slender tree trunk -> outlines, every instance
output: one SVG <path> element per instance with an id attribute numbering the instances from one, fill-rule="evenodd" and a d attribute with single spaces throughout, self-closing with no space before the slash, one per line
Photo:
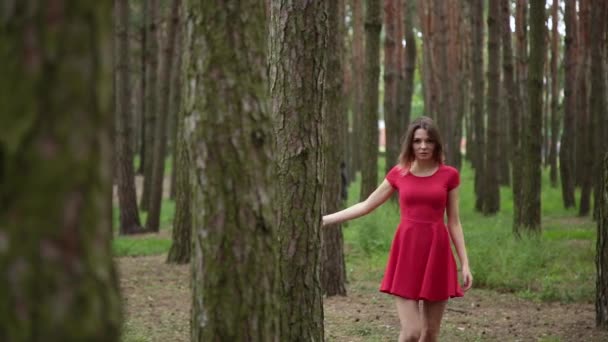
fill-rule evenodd
<path id="1" fill-rule="evenodd" d="M 435 83 L 435 61 L 433 53 L 434 49 L 434 37 L 435 33 L 434 28 L 437 26 L 434 19 L 433 5 L 434 1 L 419 0 L 418 7 L 420 26 L 423 38 L 422 80 L 423 84 L 424 110 L 427 116 L 437 118 L 438 104 L 438 99 L 437 86 Z M 441 123 L 437 121 L 438 125 Z"/>
<path id="2" fill-rule="evenodd" d="M 264 2 L 256 0 L 242 1 L 188 2 L 188 17 L 193 31 L 191 38 L 196 40 L 188 67 L 195 70 L 186 92 L 186 110 L 194 117 L 185 123 L 194 162 L 193 204 L 196 209 L 193 214 L 193 239 L 191 341 L 280 341 L 279 306 L 278 250 L 276 246 L 275 199 L 272 192 L 272 166 L 273 146 L 271 118 L 266 99 L 267 84 L 266 75 L 266 20 Z"/>
<path id="3" fill-rule="evenodd" d="M 600 195 L 599 212 L 597 227 L 596 254 L 595 262 L 596 266 L 596 297 L 595 301 L 596 321 L 596 326 L 603 329 L 608 329 L 608 153 L 605 153 L 603 161 L 603 189 L 601 197 Z"/>
<path id="4" fill-rule="evenodd" d="M 157 103 L 158 89 L 159 49 L 159 34 L 158 32 L 160 0 L 144 0 L 147 5 L 148 29 L 146 53 L 147 57 L 146 75 L 146 93 L 145 105 L 146 109 L 145 124 L 145 156 L 143 157 L 144 165 L 144 179 L 142 192 L 140 201 L 141 209 L 145 211 L 149 210 L 152 188 L 153 174 L 153 154 L 156 137 L 155 132 L 158 108 Z"/>
<path id="5" fill-rule="evenodd" d="M 118 193 L 120 217 L 120 235 L 143 232 L 140 222 L 136 196 L 133 165 L 133 154 L 131 142 L 132 120 L 133 109 L 131 105 L 130 56 L 128 29 L 130 14 L 130 8 L 127 0 L 116 0 L 115 4 L 116 10 L 116 19 L 118 46 L 118 54 L 116 78 L 116 96 L 118 97 L 116 135 L 117 151 Z"/>
<path id="6" fill-rule="evenodd" d="M 502 34 L 503 70 L 503 76 L 505 92 L 507 96 L 510 120 L 509 121 L 511 146 L 510 158 L 512 165 L 512 169 L 513 215 L 513 227 L 518 227 L 521 223 L 521 184 L 522 180 L 521 153 L 521 146 L 520 131 L 522 126 L 521 121 L 521 103 L 518 89 L 515 82 L 513 62 L 510 22 L 510 0 L 502 0 L 502 14 L 501 18 L 502 24 Z"/>
<path id="7" fill-rule="evenodd" d="M 152 183 L 149 212 L 146 224 L 146 229 L 157 232 L 160 230 L 160 220 L 162 203 L 166 148 L 167 142 L 167 121 L 169 114 L 169 99 L 171 75 L 175 46 L 177 28 L 179 21 L 179 8 L 181 0 L 172 0 L 170 9 L 171 17 L 167 40 L 164 50 L 164 55 L 163 64 L 161 68 L 160 83 L 163 89 L 159 94 L 158 112 L 154 145 L 154 150 Z"/>
<path id="8" fill-rule="evenodd" d="M 360 171 L 363 159 L 362 155 L 363 145 L 360 138 L 363 134 L 362 125 L 364 113 L 364 78 L 365 74 L 364 69 L 365 57 L 364 16 L 364 12 L 362 8 L 363 0 L 351 0 L 352 6 L 353 18 L 352 62 L 354 91 L 353 100 L 352 125 L 353 128 L 352 133 L 354 137 L 351 141 L 351 148 L 353 152 L 353 162 L 350 166 L 349 178 L 354 179 L 356 172 Z"/>
<path id="9" fill-rule="evenodd" d="M 578 92 L 577 97 L 579 120 L 578 124 L 579 128 L 577 136 L 579 139 L 577 143 L 578 169 L 581 171 L 576 174 L 580 177 L 581 193 L 579 209 L 579 216 L 587 216 L 591 209 L 591 198 L 593 182 L 592 178 L 593 160 L 593 137 L 592 133 L 593 129 L 589 106 L 589 97 L 590 47 L 590 4 L 589 0 L 580 0 L 579 20 L 580 24 L 579 39 L 580 43 L 579 56 L 580 60 L 578 78 Z"/>
<path id="10" fill-rule="evenodd" d="M 114 147 L 111 129 L 114 117 L 112 91 L 112 1 L 51 3 L 43 2 L 20 1 L 4 7 L 0 24 L 0 42 L 2 58 L 0 65 L 0 109 L 2 120 L 0 127 L 0 250 L 0 341 L 120 341 L 122 313 L 117 274 L 113 261 L 110 241 L 112 234 L 112 156 Z"/>
<path id="11" fill-rule="evenodd" d="M 454 82 L 453 78 L 457 78 L 458 72 L 448 62 L 448 58 L 450 47 L 450 20 L 448 13 L 450 1 L 439 0 L 434 2 L 434 8 L 439 25 L 438 44 L 437 44 L 439 59 L 439 70 L 438 75 L 439 81 L 440 109 L 438 113 L 440 129 L 445 140 L 445 146 L 446 162 L 452 166 L 456 152 L 455 146 L 453 126 L 454 120 L 453 105 L 455 100 L 452 83 Z"/>
<path id="12" fill-rule="evenodd" d="M 403 96 L 405 105 L 402 116 L 401 132 L 405 132 L 411 119 L 411 114 L 412 102 L 414 91 L 414 83 L 417 52 L 416 41 L 414 33 L 414 27 L 413 18 L 415 17 L 414 12 L 414 0 L 403 0 L 404 4 L 404 9 L 403 13 L 404 21 L 404 32 L 406 44 L 405 48 L 404 75 L 404 91 L 399 97 Z"/>
<path id="13" fill-rule="evenodd" d="M 325 2 L 294 2 L 286 0 L 275 0 L 272 4 L 270 38 L 270 84 L 277 151 L 276 158 L 279 244 L 281 248 L 280 267 L 283 293 L 281 307 L 281 341 L 323 341 L 323 312 L 320 273 L 321 254 L 320 223 L 325 164 L 323 146 L 322 114 L 324 110 L 324 88 L 327 70 L 326 57 L 328 46 L 328 26 Z"/>
<path id="14" fill-rule="evenodd" d="M 528 84 L 527 78 L 528 76 L 528 43 L 527 39 L 528 17 L 528 0 L 516 0 L 516 13 L 515 20 L 516 42 L 516 55 L 517 53 L 516 62 L 516 69 L 517 81 L 519 85 L 520 97 L 522 104 L 522 118 L 526 118 L 528 107 L 528 92 L 527 94 Z M 541 136 L 541 130 L 537 133 Z"/>
<path id="15" fill-rule="evenodd" d="M 150 58 L 148 48 L 148 25 L 149 17 L 148 12 L 149 0 L 142 0 L 142 8 L 141 15 L 142 15 L 140 31 L 141 42 L 140 46 L 141 52 L 141 72 L 140 76 L 141 90 L 140 94 L 141 112 L 139 124 L 140 126 L 140 134 L 139 163 L 137 171 L 137 174 L 142 175 L 144 174 L 144 168 L 146 153 L 146 146 L 147 138 L 146 131 L 147 123 L 146 125 L 147 113 L 147 97 L 148 87 L 147 83 L 149 58 Z"/>
<path id="16" fill-rule="evenodd" d="M 486 155 L 484 169 L 483 201 L 482 212 L 486 215 L 492 215 L 498 212 L 500 208 L 499 179 L 499 165 L 498 161 L 499 155 L 499 147 L 498 132 L 500 104 L 499 97 L 500 73 L 499 65 L 500 63 L 500 51 L 499 47 L 500 37 L 500 7 L 498 1 L 490 1 L 487 21 L 488 27 L 488 69 L 487 73 L 488 79 L 488 84 L 486 101 L 487 115 L 486 146 L 485 155 Z"/>
<path id="17" fill-rule="evenodd" d="M 380 33 L 382 25 L 381 5 L 380 0 L 367 0 L 366 21 L 365 27 L 366 33 L 365 78 L 364 115 L 362 121 L 362 132 L 361 137 L 362 149 L 362 160 L 361 168 L 362 176 L 360 196 L 360 200 L 364 200 L 377 188 L 378 176 L 378 110 L 380 58 Z"/>
<path id="18" fill-rule="evenodd" d="M 475 205 L 475 209 L 481 212 L 484 206 L 483 201 L 483 181 L 485 158 L 485 136 L 483 98 L 484 100 L 483 55 L 483 0 L 474 0 L 471 13 L 473 38 L 472 36 L 472 83 L 473 95 L 472 106 L 473 112 L 472 119 L 474 127 L 474 138 L 471 145 L 471 152 L 475 155 L 473 165 L 475 169 L 475 178 L 474 183 L 476 199 Z"/>
<path id="19" fill-rule="evenodd" d="M 559 134 L 559 121 L 558 104 L 559 88 L 558 61 L 559 57 L 558 42 L 559 37 L 558 26 L 558 9 L 559 5 L 558 0 L 553 0 L 552 13 L 552 24 L 551 47 L 551 131 L 551 136 L 549 154 L 550 176 L 550 180 L 552 187 L 557 187 L 557 142 Z"/>
<path id="20" fill-rule="evenodd" d="M 182 82 L 182 75 L 183 43 L 183 28 L 184 24 L 182 20 L 183 16 L 180 12 L 178 25 L 176 35 L 176 42 L 174 54 L 174 64 L 171 83 L 171 94 L 169 108 L 169 115 L 174 118 L 172 137 L 172 150 L 171 154 L 172 158 L 172 167 L 170 189 L 170 198 L 175 200 L 176 192 L 177 174 L 181 165 L 178 157 L 179 143 L 180 138 L 178 137 L 180 114 L 182 108 L 181 104 Z"/>
<path id="21" fill-rule="evenodd" d="M 563 203 L 565 208 L 575 207 L 575 164 L 574 154 L 576 107 L 576 75 L 577 71 L 576 62 L 576 47 L 577 43 L 576 20 L 576 11 L 575 0 L 567 0 L 565 3 L 565 12 L 564 16 L 566 36 L 564 42 L 565 49 L 564 54 L 564 67 L 565 71 L 564 94 L 564 124 L 560 147 L 560 171 Z"/>
<path id="22" fill-rule="evenodd" d="M 396 45 L 400 43 L 401 37 L 397 37 L 397 21 L 395 15 L 397 5 L 395 0 L 384 0 L 384 21 L 385 25 L 384 46 L 384 103 L 385 139 L 386 154 L 385 173 L 388 173 L 397 161 L 400 147 L 399 141 L 400 127 L 399 119 L 397 113 L 397 83 L 399 79 L 399 71 L 397 67 L 397 49 Z"/>
<path id="23" fill-rule="evenodd" d="M 344 162 L 344 156 L 345 144 L 342 127 L 346 121 L 346 104 L 343 86 L 344 20 L 344 5 L 343 0 L 326 2 L 328 18 L 328 30 L 333 33 L 328 35 L 328 45 L 333 47 L 328 53 L 326 100 L 326 106 L 323 113 L 324 147 L 326 159 L 325 180 L 325 193 L 323 199 L 323 212 L 332 213 L 342 209 L 344 201 L 342 197 L 342 173 L 341 166 Z M 321 280 L 323 290 L 326 296 L 346 295 L 344 247 L 341 224 L 322 228 L 323 262 Z"/>
<path id="24" fill-rule="evenodd" d="M 541 200 L 540 196 L 541 188 L 541 138 L 539 134 L 542 130 L 542 109 L 543 101 L 542 97 L 543 83 L 544 52 L 545 48 L 545 17 L 544 0 L 530 0 L 530 44 L 531 42 L 528 82 L 529 106 L 529 116 L 527 122 L 524 126 L 524 134 L 522 146 L 522 153 L 524 161 L 523 167 L 522 200 L 521 212 L 522 216 L 522 226 L 515 231 L 521 234 L 522 230 L 530 234 L 540 234 L 541 226 Z"/>

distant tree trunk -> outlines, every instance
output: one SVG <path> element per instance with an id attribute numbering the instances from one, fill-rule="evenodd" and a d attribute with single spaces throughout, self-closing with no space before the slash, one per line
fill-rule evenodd
<path id="1" fill-rule="evenodd" d="M 540 234 L 541 226 L 541 200 L 540 196 L 541 190 L 541 137 L 539 133 L 542 131 L 542 109 L 543 101 L 542 97 L 543 83 L 544 52 L 546 43 L 545 34 L 545 25 L 544 0 L 530 0 L 530 57 L 528 81 L 529 111 L 529 116 L 524 128 L 524 135 L 522 143 L 523 171 L 521 214 L 522 218 L 521 227 L 517 227 L 516 234 L 520 235 L 522 231 L 531 234 Z"/>
<path id="2" fill-rule="evenodd" d="M 122 313 L 117 274 L 113 261 L 110 241 L 112 234 L 112 156 L 114 149 L 111 127 L 114 119 L 112 91 L 112 1 L 70 2 L 61 6 L 47 2 L 18 1 L 3 7 L 0 29 L 0 41 L 2 60 L 0 64 L 0 96 L 2 123 L 0 129 L 0 263 L 0 341 L 120 341 Z"/>
<path id="3" fill-rule="evenodd" d="M 269 74 L 277 151 L 276 156 L 278 219 L 280 254 L 280 267 L 283 290 L 281 308 L 281 341 L 324 341 L 322 294 L 320 279 L 321 247 L 320 229 L 325 163 L 323 149 L 322 115 L 324 108 L 324 88 L 327 70 L 326 56 L 329 31 L 327 25 L 326 4 L 322 2 L 294 2 L 286 0 L 274 0 L 271 10 Z"/>
<path id="4" fill-rule="evenodd" d="M 157 102 L 158 92 L 159 48 L 159 34 L 158 30 L 159 24 L 159 18 L 160 0 L 144 0 L 147 7 L 148 29 L 146 53 L 147 57 L 146 75 L 145 124 L 145 155 L 143 159 L 144 163 L 144 178 L 140 204 L 142 210 L 149 211 L 153 177 L 153 158 L 154 145 L 156 140 L 155 131 L 158 109 Z"/>
<path id="5" fill-rule="evenodd" d="M 578 119 L 577 144 L 577 150 L 576 154 L 579 159 L 577 161 L 579 182 L 581 185 L 581 190 L 579 210 L 579 216 L 587 216 L 591 209 L 591 198 L 593 182 L 592 178 L 593 160 L 593 137 L 592 133 L 593 129 L 589 106 L 589 92 L 588 88 L 590 75 L 590 26 L 590 5 L 589 0 L 581 0 L 579 14 L 579 40 L 580 44 L 579 55 L 579 71 L 577 75 L 578 87 L 577 98 L 579 121 Z"/>
<path id="6" fill-rule="evenodd" d="M 522 119 L 527 117 L 528 105 L 528 96 L 527 91 L 528 87 L 528 83 L 527 79 L 528 75 L 528 43 L 527 39 L 528 17 L 528 0 L 516 0 L 516 13 L 515 20 L 516 42 L 516 71 L 520 99 L 522 103 Z M 540 137 L 542 131 L 537 132 Z"/>
<path id="7" fill-rule="evenodd" d="M 603 160 L 603 172 L 602 179 L 603 183 L 599 206 L 599 214 L 597 222 L 596 260 L 595 258 L 596 268 L 596 297 L 595 301 L 596 317 L 596 326 L 604 329 L 608 329 L 608 153 L 605 153 Z"/>
<path id="8" fill-rule="evenodd" d="M 130 8 L 127 0 L 116 0 L 115 4 L 116 14 L 116 31 L 118 42 L 118 55 L 116 77 L 116 94 L 118 98 L 116 111 L 117 115 L 116 133 L 117 154 L 118 192 L 120 219 L 120 234 L 123 235 L 143 232 L 140 222 L 136 196 L 133 165 L 133 154 L 131 142 L 132 122 L 132 111 L 131 101 L 130 54 L 128 34 L 128 29 L 130 14 Z"/>
<path id="9" fill-rule="evenodd" d="M 486 103 L 487 113 L 487 120 L 485 160 L 483 179 L 484 179 L 483 192 L 484 199 L 483 200 L 482 212 L 486 215 L 492 215 L 497 213 L 500 208 L 499 179 L 499 165 L 498 161 L 499 155 L 499 134 L 498 130 L 500 105 L 499 96 L 500 74 L 499 63 L 500 65 L 500 51 L 499 47 L 500 37 L 500 7 L 498 1 L 490 1 L 489 6 L 487 23 L 488 25 L 488 68 L 487 72 L 488 82 Z"/>
<path id="10" fill-rule="evenodd" d="M 328 51 L 327 84 L 325 99 L 327 104 L 324 110 L 324 147 L 326 159 L 325 179 L 324 184 L 325 193 L 323 199 L 323 213 L 334 213 L 343 208 L 341 166 L 344 162 L 345 143 L 342 127 L 346 121 L 346 105 L 343 86 L 344 20 L 344 4 L 342 0 L 326 2 L 328 18 L 328 30 L 333 33 L 328 35 L 328 46 L 334 47 Z M 336 225 L 322 228 L 323 263 L 321 280 L 323 290 L 326 296 L 346 295 L 344 247 L 341 225 Z"/>
<path id="11" fill-rule="evenodd" d="M 181 167 L 179 157 L 178 159 L 179 142 L 180 138 L 178 137 L 180 114 L 181 110 L 182 76 L 183 42 L 183 28 L 184 24 L 182 18 L 181 9 L 178 18 L 179 19 L 176 35 L 176 42 L 174 54 L 174 63 L 171 84 L 171 94 L 169 108 L 169 115 L 174 118 L 172 137 L 173 141 L 171 154 L 172 158 L 172 167 L 170 189 L 170 198 L 175 200 L 178 168 Z"/>
<path id="12" fill-rule="evenodd" d="M 476 157 L 473 158 L 473 165 L 475 169 L 475 178 L 474 182 L 476 202 L 475 203 L 475 209 L 480 212 L 482 211 L 484 206 L 483 202 L 484 198 L 483 193 L 483 181 L 485 158 L 485 152 L 484 103 L 483 50 L 483 4 L 483 0 L 474 0 L 471 11 L 472 29 L 473 36 L 472 41 L 472 88 L 473 92 L 472 105 L 473 112 L 472 119 L 474 127 L 474 139 L 470 145 L 472 154 Z"/>
<path id="13" fill-rule="evenodd" d="M 179 8 L 181 0 L 172 0 L 170 9 L 171 17 L 167 40 L 164 49 L 164 53 L 163 64 L 161 68 L 160 83 L 162 87 L 159 95 L 158 112 L 154 144 L 154 154 L 153 163 L 152 184 L 149 211 L 146 224 L 146 229 L 157 232 L 160 230 L 160 220 L 162 203 L 166 148 L 167 142 L 167 119 L 169 115 L 169 99 L 171 79 L 171 71 L 173 64 L 177 28 L 179 21 Z"/>
<path id="14" fill-rule="evenodd" d="M 140 45 L 141 53 L 141 70 L 140 79 L 141 89 L 140 96 L 141 111 L 139 124 L 140 130 L 140 134 L 139 138 L 140 142 L 139 149 L 139 163 L 137 171 L 137 174 L 144 175 L 144 166 L 145 162 L 147 137 L 146 132 L 147 122 L 147 98 L 148 88 L 147 84 L 149 57 L 150 59 L 148 48 L 148 24 L 149 18 L 148 14 L 149 0 L 142 0 L 141 21 L 140 33 L 141 41 Z"/>
<path id="15" fill-rule="evenodd" d="M 399 97 L 404 97 L 404 109 L 402 115 L 401 132 L 404 134 L 411 119 L 412 100 L 414 92 L 414 83 L 417 53 L 416 40 L 414 33 L 414 25 L 413 21 L 414 15 L 414 0 L 403 0 L 404 4 L 404 9 L 403 13 L 404 21 L 404 33 L 406 44 L 405 48 L 404 73 L 404 91 L 399 93 Z"/>
<path id="16" fill-rule="evenodd" d="M 452 83 L 454 82 L 453 78 L 457 78 L 458 73 L 448 62 L 448 56 L 450 48 L 450 25 L 448 13 L 450 1 L 435 0 L 434 4 L 434 8 L 438 22 L 439 30 L 437 46 L 438 58 L 439 100 L 440 98 L 439 110 L 437 114 L 438 123 L 444 139 L 446 162 L 452 166 L 455 152 L 453 135 L 455 134 L 452 126 L 454 119 L 453 106 L 455 101 Z"/>
<path id="17" fill-rule="evenodd" d="M 267 104 L 266 55 L 266 22 L 264 2 L 256 0 L 188 2 L 188 17 L 194 30 L 193 39 L 203 40 L 196 43 L 188 67 L 196 70 L 186 92 L 187 111 L 194 106 L 193 118 L 185 123 L 186 132 L 192 151 L 194 177 L 192 189 L 194 193 L 193 236 L 191 341 L 279 341 L 279 304 L 278 251 L 276 247 L 275 202 L 271 185 L 273 181 L 272 170 L 273 143 L 271 117 Z"/>
<path id="18" fill-rule="evenodd" d="M 448 35 L 449 39 L 448 46 L 448 63 L 449 73 L 454 76 L 450 81 L 450 91 L 452 99 L 450 102 L 451 106 L 449 114 L 447 130 L 449 133 L 448 137 L 451 146 L 447 162 L 451 165 L 459 169 L 462 167 L 462 163 L 461 144 L 463 132 L 462 128 L 464 115 L 464 109 L 465 97 L 467 93 L 465 82 L 466 70 L 465 65 L 466 61 L 465 56 L 465 41 L 463 28 L 464 20 L 462 13 L 463 6 L 461 1 L 457 0 L 450 0 L 447 14 L 449 26 Z"/>
<path id="19" fill-rule="evenodd" d="M 502 0 L 502 14 L 501 18 L 502 26 L 502 32 L 503 72 L 504 88 L 508 102 L 507 103 L 510 118 L 509 122 L 511 146 L 510 153 L 512 176 L 513 210 L 513 227 L 518 227 L 521 223 L 521 184 L 522 180 L 521 153 L 521 143 L 520 134 L 522 125 L 521 122 L 521 103 L 518 89 L 515 82 L 513 61 L 510 22 L 510 0 Z"/>
<path id="20" fill-rule="evenodd" d="M 436 49 L 435 34 L 437 25 L 433 9 L 434 1 L 418 0 L 418 11 L 421 31 L 423 38 L 423 51 L 421 79 L 422 79 L 424 103 L 424 111 L 426 115 L 436 119 L 436 123 L 441 124 L 437 117 L 439 102 L 438 86 L 436 83 L 436 61 L 434 53 Z"/>
<path id="21" fill-rule="evenodd" d="M 553 0 L 552 13 L 552 24 L 551 47 L 551 130 L 551 134 L 549 154 L 550 176 L 551 187 L 557 187 L 557 142 L 559 134 L 559 118 L 558 107 L 559 85 L 558 62 L 559 58 L 558 41 L 559 37 L 558 26 L 558 9 L 559 5 L 558 0 Z"/>
<path id="22" fill-rule="evenodd" d="M 576 20 L 576 8 L 574 0 L 565 1 L 565 11 L 564 18 L 566 35 L 564 41 L 565 50 L 564 55 L 565 83 L 564 81 L 564 124 L 560 147 L 560 171 L 563 203 L 565 208 L 570 208 L 575 206 L 575 173 L 574 145 L 576 110 L 576 47 L 577 43 Z"/>
<path id="23" fill-rule="evenodd" d="M 604 121 L 608 113 L 605 96 L 606 77 L 604 67 L 604 62 L 606 58 L 604 47 L 606 43 L 605 27 L 606 13 L 604 9 L 608 6 L 605 1 L 595 1 L 591 17 L 590 33 L 591 77 L 590 112 L 592 130 L 588 133 L 593 137 L 592 149 L 593 153 L 592 159 L 593 161 L 592 174 L 594 197 L 594 208 L 593 215 L 594 219 L 599 219 L 599 213 L 601 197 L 603 192 L 602 167 L 601 159 L 596 156 L 603 155 L 608 149 L 604 132 Z"/>
<path id="24" fill-rule="evenodd" d="M 385 25 L 384 46 L 384 112 L 386 144 L 385 143 L 386 153 L 385 173 L 387 173 L 396 163 L 400 148 L 399 140 L 400 130 L 400 125 L 397 111 L 397 83 L 399 79 L 399 71 L 397 67 L 397 49 L 396 45 L 400 42 L 401 37 L 397 37 L 397 21 L 395 14 L 397 5 L 395 0 L 384 0 L 384 21 Z"/>
<path id="25" fill-rule="evenodd" d="M 173 165 L 173 171 L 175 175 L 175 212 L 173 220 L 172 243 L 166 262 L 181 264 L 188 263 L 191 258 L 191 252 L 192 212 L 191 208 L 192 188 L 197 184 L 192 182 L 191 174 L 192 166 L 189 155 L 188 141 L 192 141 L 192 136 L 186 138 L 186 128 L 185 119 L 194 120 L 194 99 L 196 95 L 192 88 L 184 87 L 188 91 L 186 106 L 182 106 L 182 79 L 187 79 L 186 84 L 195 83 L 197 71 L 194 67 L 193 62 L 197 56 L 196 43 L 201 43 L 192 36 L 195 23 L 194 17 L 190 17 L 190 22 L 184 23 L 181 19 L 177 35 L 177 46 L 175 75 L 172 90 L 173 107 L 176 118 L 177 130 L 175 145 L 175 161 Z M 191 28 L 189 37 L 184 37 L 184 24 Z M 186 66 L 182 70 L 182 63 Z M 180 18 L 185 17 L 180 13 Z"/>
<path id="26" fill-rule="evenodd" d="M 362 8 L 363 0 L 351 0 L 352 5 L 353 25 L 352 54 L 353 84 L 353 92 L 352 133 L 355 138 L 351 139 L 351 149 L 353 153 L 352 163 L 349 167 L 349 178 L 354 179 L 356 172 L 361 171 L 363 145 L 360 138 L 363 133 L 362 128 L 362 124 L 364 113 L 364 85 L 365 73 L 364 71 L 365 55 L 364 42 L 365 44 L 364 29 L 364 12 Z"/>
<path id="27" fill-rule="evenodd" d="M 361 167 L 362 178 L 361 183 L 360 199 L 364 200 L 377 188 L 378 178 L 378 110 L 380 58 L 380 33 L 382 25 L 381 5 L 380 0 L 368 0 L 366 3 L 366 21 L 365 28 L 366 32 L 365 79 L 364 114 L 362 119 L 361 150 L 362 154 Z"/>

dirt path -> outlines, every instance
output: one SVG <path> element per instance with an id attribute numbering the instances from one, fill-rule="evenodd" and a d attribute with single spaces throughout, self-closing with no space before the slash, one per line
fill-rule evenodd
<path id="1" fill-rule="evenodd" d="M 608 333 L 597 331 L 594 327 L 594 305 L 589 303 L 582 304 L 540 303 L 524 300 L 510 294 L 503 294 L 481 289 L 473 289 L 463 298 L 450 301 L 442 326 L 441 341 L 608 341 Z M 138 341 L 189 341 L 190 292 L 189 266 L 165 265 L 166 255 L 149 257 L 119 258 L 118 263 L 121 276 L 121 286 L 125 302 L 127 319 L 125 342 Z M 349 297 L 325 298 L 325 325 L 327 341 L 395 341 L 400 330 L 392 298 L 377 291 L 378 284 L 355 282 L 349 285 Z"/>

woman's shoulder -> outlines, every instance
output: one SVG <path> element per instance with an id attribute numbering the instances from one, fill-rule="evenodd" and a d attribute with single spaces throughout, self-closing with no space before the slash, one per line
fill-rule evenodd
<path id="1" fill-rule="evenodd" d="M 458 174 L 460 172 L 455 167 L 445 164 L 441 164 L 440 168 L 442 168 L 446 172 L 450 174 L 454 174 L 454 173 Z"/>

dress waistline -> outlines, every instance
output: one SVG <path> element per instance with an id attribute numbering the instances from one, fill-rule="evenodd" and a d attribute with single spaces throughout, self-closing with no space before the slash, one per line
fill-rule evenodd
<path id="1" fill-rule="evenodd" d="M 402 222 L 406 221 L 408 222 L 427 223 L 427 224 L 432 223 L 430 224 L 439 223 L 444 223 L 444 222 L 443 218 L 441 218 L 433 220 L 426 220 L 413 218 L 407 217 L 402 217 L 400 221 Z"/>

